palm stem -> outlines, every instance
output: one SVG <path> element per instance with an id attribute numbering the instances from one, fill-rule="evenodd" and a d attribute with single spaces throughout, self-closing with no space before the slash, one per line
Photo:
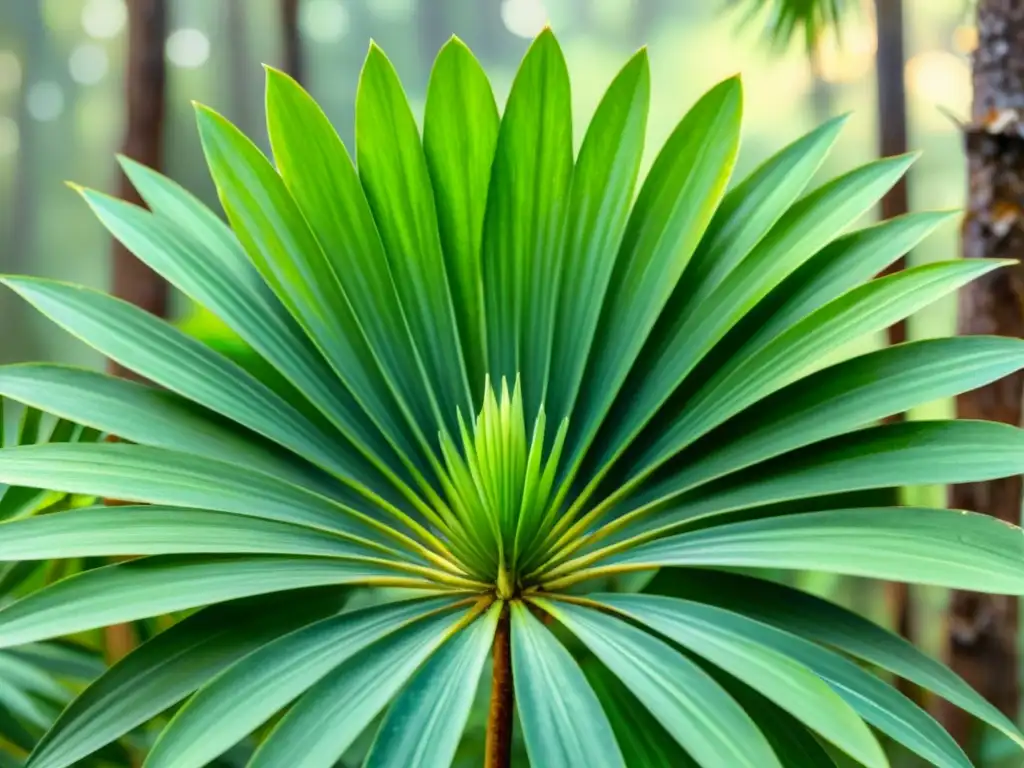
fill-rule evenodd
<path id="1" fill-rule="evenodd" d="M 507 602 L 503 605 L 494 640 L 492 655 L 493 664 L 492 685 L 486 740 L 485 768 L 509 768 L 511 764 L 511 755 L 514 701 L 514 694 L 511 663 L 510 618 L 509 606 Z"/>

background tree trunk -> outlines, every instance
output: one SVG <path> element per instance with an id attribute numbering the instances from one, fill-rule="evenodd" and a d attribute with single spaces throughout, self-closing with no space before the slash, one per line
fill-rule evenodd
<path id="1" fill-rule="evenodd" d="M 298 23 L 299 0 L 281 0 L 280 11 L 282 42 L 282 67 L 285 72 L 299 82 L 303 84 L 305 75 L 301 46 L 301 40 Z"/>
<path id="2" fill-rule="evenodd" d="M 979 0 L 977 11 L 978 41 L 973 67 L 974 100 L 972 122 L 966 130 L 969 182 L 968 211 L 962 228 L 964 258 L 1024 258 L 1024 230 L 1021 219 L 1024 193 L 1024 4 L 1019 0 Z M 1017 599 L 964 592 L 955 592 L 951 600 L 948 630 L 948 660 L 953 669 L 997 707 L 1015 720 L 1018 708 Z M 1019 265 L 999 270 L 969 285 L 961 294 L 959 329 L 962 334 L 991 334 L 1024 337 L 1024 271 Z M 969 419 L 985 419 L 1020 425 L 1024 374 L 1018 373 L 958 399 L 958 416 Z M 952 507 L 983 512 L 1009 522 L 1019 523 L 1021 507 L 1021 477 L 957 486 L 952 490 Z M 979 735 L 970 717 L 947 705 L 940 714 L 945 726 L 970 754 L 977 755 Z"/>
<path id="3" fill-rule="evenodd" d="M 908 148 L 906 95 L 904 77 L 905 58 L 904 41 L 904 17 L 902 0 L 875 0 L 877 37 L 876 72 L 878 135 L 879 156 L 887 157 L 906 153 Z M 889 581 L 886 585 L 887 608 L 893 628 L 903 637 L 913 640 L 913 611 L 909 584 Z M 905 176 L 882 198 L 880 214 L 883 220 L 906 214 L 909 208 L 907 184 Z M 887 341 L 890 346 L 907 341 L 907 322 L 902 320 L 887 328 Z M 920 689 L 904 680 L 899 680 L 899 689 L 920 704 L 922 695 Z M 891 274 L 905 268 L 906 260 L 902 257 L 882 273 Z M 902 421 L 905 415 L 897 414 L 888 421 Z M 899 489 L 894 489 L 894 493 L 899 494 Z M 899 498 L 894 503 L 902 503 Z"/>
<path id="4" fill-rule="evenodd" d="M 162 164 L 162 142 L 166 74 L 164 56 L 167 22 L 165 0 L 133 0 L 129 3 L 128 60 L 126 78 L 127 123 L 123 151 L 125 155 L 154 169 L 160 169 Z M 161 317 L 167 316 L 169 292 L 165 281 L 115 240 L 112 247 L 113 294 Z M 115 662 L 135 646 L 134 630 L 130 624 L 110 626 L 106 631 L 106 651 L 109 662 Z M 120 198 L 142 205 L 142 200 L 123 172 L 119 172 Z M 111 360 L 109 369 L 113 374 L 129 378 L 139 378 L 132 372 Z"/>

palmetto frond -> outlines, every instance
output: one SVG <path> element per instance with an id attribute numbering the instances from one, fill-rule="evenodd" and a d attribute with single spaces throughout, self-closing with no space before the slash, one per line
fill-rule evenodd
<path id="1" fill-rule="evenodd" d="M 22 446 L 0 452 L 0 480 L 138 502 L 136 506 L 79 509 L 1 525 L 0 561 L 119 554 L 136 558 L 69 578 L 0 609 L 0 647 L 10 647 L 146 616 L 198 609 L 109 670 L 63 713 L 28 763 L 37 768 L 65 767 L 170 707 L 181 704 L 147 758 L 147 768 L 202 766 L 286 709 L 250 760 L 253 768 L 332 766 L 381 714 L 368 766 L 441 766 L 451 763 L 498 627 L 509 623 L 515 696 L 526 747 L 534 766 L 638 765 L 657 747 L 710 767 L 827 764 L 816 736 L 870 768 L 887 762 L 868 724 L 939 766 L 969 765 L 955 744 L 926 713 L 856 663 L 862 659 L 927 687 L 1024 743 L 1014 726 L 948 671 L 894 636 L 828 602 L 731 569 L 806 569 L 1016 594 L 1024 593 L 1024 533 L 982 516 L 947 510 L 856 507 L 857 493 L 899 484 L 968 482 L 1024 470 L 1024 435 L 1015 428 L 980 422 L 877 423 L 887 415 L 985 384 L 1024 366 L 1024 341 L 981 337 L 914 342 L 835 362 L 843 346 L 899 320 L 1001 264 L 980 261 L 936 263 L 873 279 L 948 216 L 926 212 L 847 232 L 907 170 L 911 157 L 880 159 L 807 191 L 843 123 L 835 120 L 788 145 L 726 193 L 739 142 L 741 87 L 735 78 L 716 85 L 685 116 L 640 181 L 650 87 L 646 53 L 631 58 L 608 89 L 574 158 L 568 72 L 555 37 L 545 31 L 525 57 L 502 115 L 478 61 L 455 39 L 442 49 L 430 81 L 421 136 L 391 63 L 371 46 L 356 102 L 356 164 L 313 99 L 284 74 L 268 70 L 268 120 L 274 165 L 226 119 L 200 106 L 198 129 L 230 228 L 175 183 L 128 160 L 123 165 L 151 211 L 85 189 L 83 196 L 115 238 L 230 327 L 281 375 L 265 382 L 159 319 L 95 291 L 42 279 L 7 278 L 8 285 L 67 330 L 162 389 L 57 365 L 0 368 L 0 393 L 123 438 L 118 444 Z M 354 586 L 410 588 L 412 596 L 346 610 L 346 596 Z M 660 570 L 644 594 L 595 593 L 610 575 Z M 631 738 L 631 722 L 644 722 L 652 740 Z"/>
<path id="2" fill-rule="evenodd" d="M 840 34 L 844 16 L 859 4 L 859 0 L 728 0 L 728 4 L 737 8 L 745 22 L 752 22 L 756 19 L 763 19 L 767 37 L 775 46 L 786 47 L 798 36 L 802 36 L 807 49 L 813 50 L 822 36 L 830 32 Z"/>

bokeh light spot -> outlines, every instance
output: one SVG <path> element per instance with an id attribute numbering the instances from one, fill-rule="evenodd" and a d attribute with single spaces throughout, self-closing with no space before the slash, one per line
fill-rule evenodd
<path id="1" fill-rule="evenodd" d="M 525 38 L 532 38 L 541 32 L 547 23 L 549 18 L 547 10 L 541 0 L 504 0 L 501 7 L 501 18 L 507 29 L 514 35 Z"/>
<path id="2" fill-rule="evenodd" d="M 69 57 L 69 72 L 72 79 L 79 84 L 92 85 L 100 82 L 107 74 L 109 67 L 108 57 L 105 49 L 97 44 L 87 43 L 78 46 L 72 51 Z"/>
<path id="3" fill-rule="evenodd" d="M 302 15 L 300 21 L 302 31 L 305 36 L 318 43 L 328 43 L 337 42 L 347 33 L 350 23 L 349 13 L 340 0 L 309 0 L 302 7 Z"/>
<path id="4" fill-rule="evenodd" d="M 193 28 L 181 28 L 171 33 L 167 38 L 165 50 L 168 60 L 174 65 L 182 68 L 191 69 L 201 67 L 208 60 L 210 53 L 210 41 L 206 34 L 200 30 Z"/>
<path id="5" fill-rule="evenodd" d="M 48 122 L 56 119 L 64 112 L 65 100 L 63 89 L 58 83 L 51 81 L 42 81 L 34 84 L 29 88 L 26 98 L 26 107 L 30 116 L 34 119 L 41 122 Z"/>
<path id="6" fill-rule="evenodd" d="M 97 39 L 107 39 L 112 38 L 119 34 L 125 26 L 127 21 L 127 10 L 124 0 L 87 0 L 82 10 L 81 17 L 81 23 L 86 34 Z"/>

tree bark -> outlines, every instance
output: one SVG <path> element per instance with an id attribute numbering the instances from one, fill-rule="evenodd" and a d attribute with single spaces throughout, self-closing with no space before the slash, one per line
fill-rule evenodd
<path id="1" fill-rule="evenodd" d="M 280 11 L 280 17 L 282 33 L 282 64 L 283 70 L 297 81 L 303 84 L 305 75 L 298 21 L 299 0 L 281 0 Z"/>
<path id="2" fill-rule="evenodd" d="M 162 168 L 162 143 L 166 70 L 163 51 L 166 34 L 166 0 L 133 0 L 129 5 L 128 65 L 126 79 L 127 125 L 122 151 L 125 155 L 151 168 Z M 169 291 L 165 281 L 115 240 L 112 248 L 113 294 L 163 318 L 167 315 Z M 121 198 L 140 205 L 144 203 L 123 172 L 119 172 L 119 193 Z M 109 369 L 118 376 L 134 377 L 133 373 L 112 362 Z"/>
<path id="3" fill-rule="evenodd" d="M 1022 0 L 980 0 L 977 7 L 978 44 L 973 61 L 974 100 L 971 123 L 965 130 L 969 180 L 969 200 L 961 233 L 964 258 L 1024 258 L 1024 229 L 1021 218 L 1024 199 L 1024 14 Z M 951 599 L 947 643 L 948 660 L 952 668 L 1013 720 L 1018 711 L 1017 599 L 966 592 L 954 592 Z M 1024 336 L 1024 270 L 1017 265 L 997 271 L 970 284 L 961 294 L 959 329 L 962 334 L 993 334 L 1016 337 Z M 1020 425 L 1024 375 L 1020 373 L 958 398 L 958 416 L 969 419 L 986 419 L 1014 425 Z M 1016 477 L 957 486 L 952 489 L 952 507 L 982 512 L 1012 523 L 1020 523 L 1021 477 Z M 972 718 L 947 704 L 940 713 L 944 725 L 968 752 L 977 756 L 979 732 Z"/>
<path id="4" fill-rule="evenodd" d="M 879 156 L 887 157 L 906 153 L 908 146 L 906 117 L 907 113 L 904 73 L 905 62 L 903 9 L 901 0 L 876 0 L 875 4 L 878 35 L 876 61 L 878 135 Z M 893 628 L 903 637 L 913 639 L 912 603 L 909 585 L 899 582 L 888 582 L 886 586 L 886 601 Z M 902 178 L 882 199 L 880 213 L 883 220 L 906 214 L 909 208 L 906 178 Z M 901 320 L 887 328 L 887 341 L 890 346 L 907 341 L 907 321 Z M 921 704 L 922 693 L 919 688 L 902 679 L 898 681 L 899 690 Z M 883 275 L 891 274 L 906 268 L 906 258 L 901 258 L 884 270 Z M 889 422 L 904 420 L 903 413 L 890 417 Z"/>
<path id="5" fill-rule="evenodd" d="M 129 14 L 128 64 L 126 78 L 127 123 L 123 149 L 125 155 L 151 168 L 160 169 L 162 165 L 162 142 L 166 74 L 164 56 L 167 22 L 165 0 L 134 0 L 128 4 Z M 159 317 L 167 317 L 169 294 L 167 283 L 114 239 L 112 248 L 113 294 Z M 135 645 L 134 631 L 129 623 L 106 628 L 105 645 L 108 662 L 113 663 L 128 653 Z M 143 201 L 125 175 L 119 171 L 120 198 L 142 205 Z M 114 361 L 109 361 L 109 369 L 113 374 L 127 378 L 140 379 L 138 375 Z"/>

